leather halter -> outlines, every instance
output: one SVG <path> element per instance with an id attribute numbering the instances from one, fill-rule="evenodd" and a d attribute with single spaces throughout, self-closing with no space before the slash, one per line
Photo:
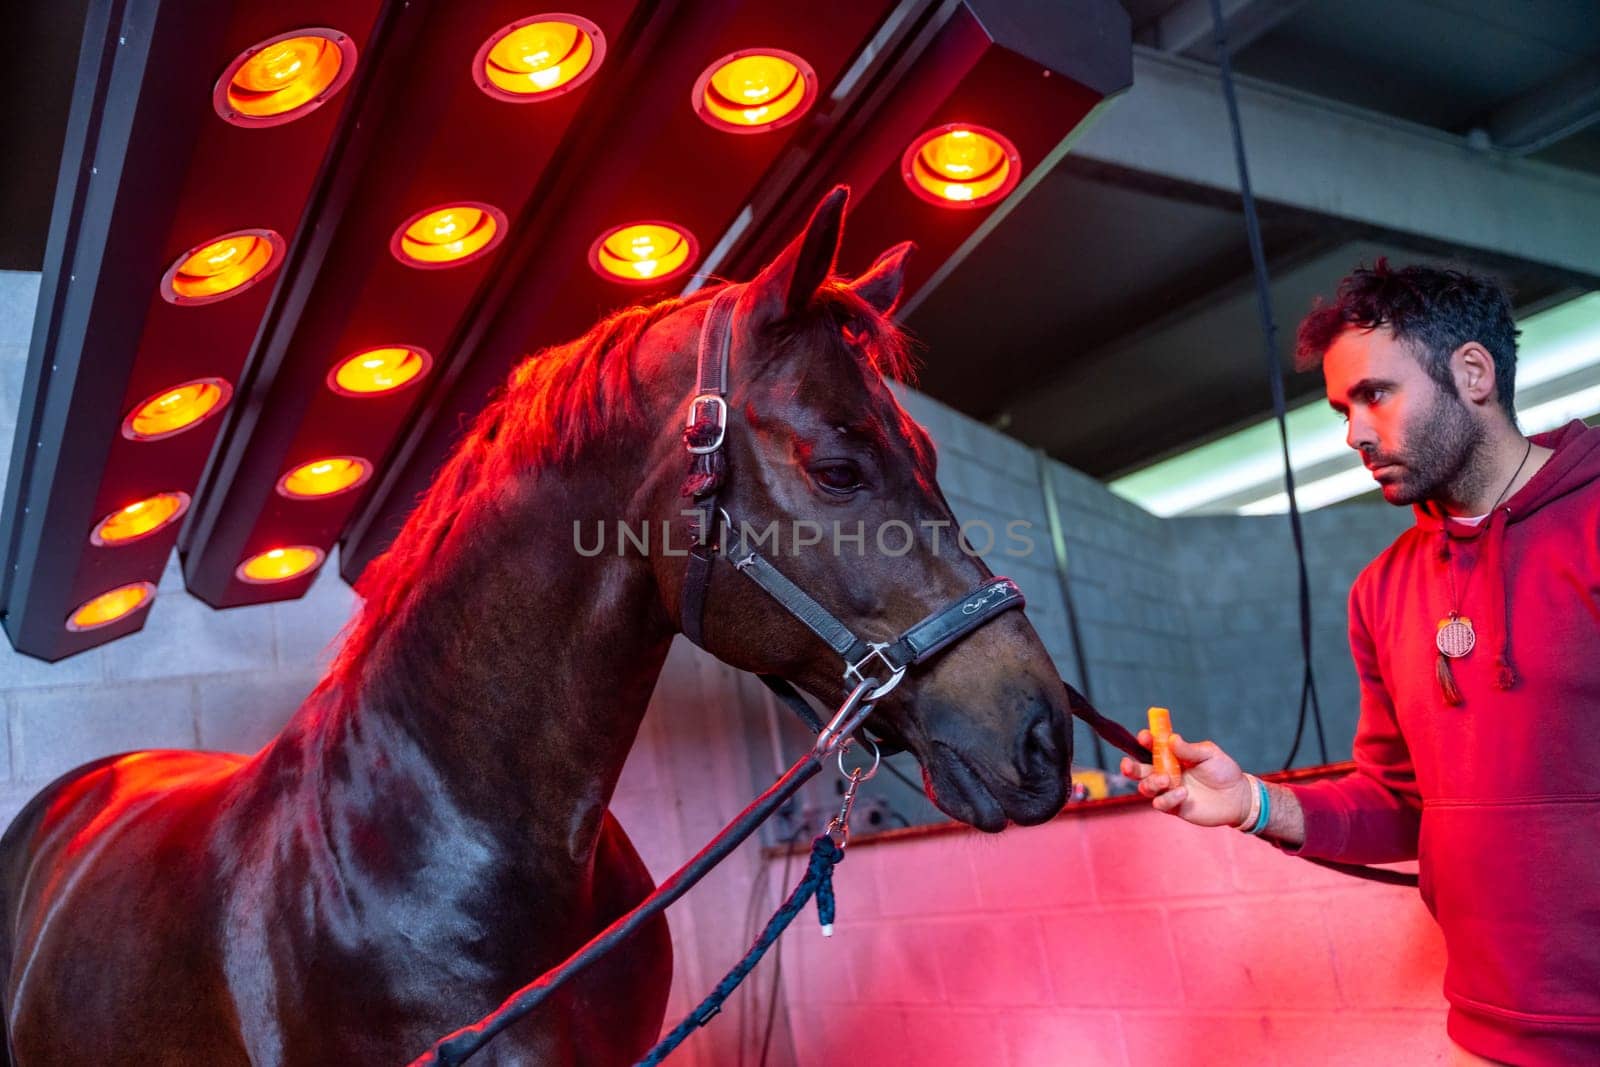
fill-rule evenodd
<path id="1" fill-rule="evenodd" d="M 922 663 L 1002 613 L 1026 604 L 1019 588 L 1009 578 L 997 577 L 930 615 L 889 642 L 869 642 L 856 635 L 758 553 L 739 544 L 729 556 L 734 568 L 755 582 L 838 653 L 846 663 L 845 680 L 850 687 L 865 682 L 874 659 L 891 672 L 889 680 L 868 696 L 868 702 L 889 690 L 908 669 Z M 686 636 L 703 647 L 702 616 L 713 563 L 719 555 L 720 530 L 733 524 L 716 502 L 726 462 L 721 452 L 726 437 L 728 364 L 732 341 L 734 308 L 742 286 L 728 286 L 714 297 L 700 335 L 697 391 L 690 403 L 684 440 L 697 468 L 689 483 L 705 489 L 691 494 L 699 511 L 681 599 L 681 627 Z M 1129 730 L 1101 713 L 1080 693 L 1063 679 L 1070 712 L 1117 748 L 1145 763 L 1152 756 Z M 1375 867 L 1302 857 L 1315 865 L 1380 883 L 1416 886 L 1417 875 Z M 824 725 L 791 684 L 775 675 L 757 676 L 818 734 Z M 885 754 L 898 750 L 877 742 Z"/>
<path id="2" fill-rule="evenodd" d="M 843 661 L 846 686 L 861 684 L 879 670 L 887 675 L 873 695 L 885 695 L 911 667 L 919 665 L 1008 610 L 1025 605 L 1023 594 L 1010 578 L 996 577 L 924 618 L 891 641 L 873 642 L 858 636 L 762 555 L 746 546 L 741 535 L 734 546 L 722 543 L 734 523 L 717 502 L 727 459 L 721 452 L 726 438 L 728 373 L 736 304 L 743 286 L 729 286 L 714 297 L 703 324 L 698 346 L 696 394 L 690 399 L 684 437 L 694 467 L 684 493 L 694 498 L 696 516 L 680 603 L 680 626 L 687 638 L 703 647 L 703 609 L 715 559 L 726 557 L 738 572 L 749 578 L 828 645 Z M 761 674 L 761 679 L 817 733 L 823 723 L 786 680 Z"/>

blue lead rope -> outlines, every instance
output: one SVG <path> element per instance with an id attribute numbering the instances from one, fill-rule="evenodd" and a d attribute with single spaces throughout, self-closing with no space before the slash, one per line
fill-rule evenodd
<path id="1" fill-rule="evenodd" d="M 695 1031 L 719 1014 L 725 1001 L 742 982 L 815 893 L 819 920 L 825 930 L 831 928 L 835 914 L 835 899 L 832 878 L 834 866 L 844 857 L 844 850 L 825 832 L 814 839 L 806 873 L 784 904 L 774 915 L 759 937 L 740 961 L 690 1014 L 639 1061 L 636 1067 L 655 1067 Z"/>

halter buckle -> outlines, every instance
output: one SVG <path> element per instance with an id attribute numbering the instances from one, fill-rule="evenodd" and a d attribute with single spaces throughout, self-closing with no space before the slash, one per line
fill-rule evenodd
<path id="1" fill-rule="evenodd" d="M 908 666 L 895 664 L 883 653 L 889 646 L 889 642 L 871 642 L 868 646 L 868 652 L 855 663 L 846 665 L 844 678 L 847 682 L 854 678 L 857 683 L 864 683 L 872 679 L 862 670 L 875 656 L 890 672 L 889 678 L 866 696 L 868 701 L 880 699 L 894 689 L 904 677 Z"/>
<path id="2" fill-rule="evenodd" d="M 716 393 L 703 393 L 696 396 L 690 401 L 685 426 L 686 430 L 692 429 L 700 423 L 701 406 L 705 404 L 713 405 L 713 417 L 717 430 L 714 442 L 703 445 L 687 445 L 687 451 L 692 455 L 709 454 L 720 449 L 724 442 L 726 432 L 728 408 L 725 399 Z"/>

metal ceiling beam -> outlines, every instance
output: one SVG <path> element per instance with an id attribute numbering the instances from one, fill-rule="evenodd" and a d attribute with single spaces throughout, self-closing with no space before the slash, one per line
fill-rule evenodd
<path id="1" fill-rule="evenodd" d="M 1210 0 L 1184 0 L 1157 19 L 1150 28 L 1151 44 L 1162 52 L 1210 61 L 1216 56 L 1213 41 L 1214 27 Z M 1221 0 L 1221 8 L 1227 32 L 1228 45 L 1235 52 L 1241 50 L 1274 28 L 1304 6 L 1304 0 Z"/>
<path id="2" fill-rule="evenodd" d="M 1588 59 L 1560 75 L 1501 105 L 1488 114 L 1481 126 L 1495 148 L 1518 155 L 1540 151 L 1576 133 L 1600 120 L 1600 59 Z"/>
<path id="3" fill-rule="evenodd" d="M 1253 189 L 1258 199 L 1400 234 L 1415 235 L 1461 248 L 1486 250 L 1558 268 L 1600 284 L 1600 178 L 1524 159 L 1512 159 L 1471 151 L 1465 139 L 1242 77 L 1235 79 Z M 1135 46 L 1134 87 L 1073 143 L 1071 156 L 1236 195 L 1238 182 L 1228 123 L 1215 69 Z"/>

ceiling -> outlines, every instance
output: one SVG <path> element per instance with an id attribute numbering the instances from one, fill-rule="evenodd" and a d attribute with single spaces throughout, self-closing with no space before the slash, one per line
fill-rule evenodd
<path id="1" fill-rule="evenodd" d="M 1209 27 L 1209 0 L 1123 0 L 1136 29 L 1135 87 L 1106 108 L 1089 134 L 1031 187 L 911 310 L 907 321 L 924 346 L 923 388 L 933 396 L 1099 477 L 1111 477 L 1253 421 L 1271 409 L 1238 187 L 1195 171 L 1184 95 L 1148 96 L 1153 73 L 1200 78 L 1210 148 L 1231 162 Z M 1367 135 L 1339 148 L 1314 179 L 1333 190 L 1298 198 L 1293 182 L 1257 186 L 1280 350 L 1287 352 L 1298 316 L 1352 266 L 1375 256 L 1456 258 L 1493 271 L 1509 284 L 1522 311 L 1600 286 L 1600 252 L 1592 268 L 1578 252 L 1544 254 L 1540 235 L 1571 227 L 1600 201 L 1600 124 L 1584 125 L 1600 108 L 1600 22 L 1589 0 L 1223 0 L 1245 116 L 1244 135 L 1253 173 L 1295 169 L 1282 134 L 1324 116 L 1361 123 Z M 81 0 L 22 5 L 12 37 L 31 42 L 15 59 L 16 74 L 31 90 L 28 107 L 0 109 L 0 151 L 9 162 L 0 191 L 0 269 L 38 270 L 42 261 L 86 4 Z M 1444 218 L 1507 214 L 1520 244 L 1509 248 L 1488 229 L 1409 221 L 1404 202 L 1368 211 L 1367 206 L 1404 193 L 1411 171 L 1374 172 L 1385 134 L 1406 141 L 1403 152 L 1442 146 L 1459 158 L 1417 195 L 1460 206 Z M 1491 171 L 1510 182 L 1489 207 L 1473 199 L 1478 181 Z M 1295 375 L 1287 383 L 1292 398 L 1316 391 L 1316 375 Z M 1294 113 L 1254 117 L 1278 99 L 1291 101 Z"/>
<path id="2" fill-rule="evenodd" d="M 1208 0 L 1123 0 L 1136 26 L 1135 84 L 908 317 L 925 347 L 922 385 L 930 394 L 1098 477 L 1109 478 L 1255 421 L 1272 409 L 1239 190 L 1194 165 L 1193 127 L 1204 126 L 1220 165 L 1233 166 L 1210 38 Z M 1248 155 L 1256 182 L 1279 348 L 1287 363 L 1297 319 L 1352 266 L 1384 254 L 1397 261 L 1451 258 L 1494 273 L 1510 287 L 1520 315 L 1600 285 L 1600 253 L 1589 263 L 1553 247 L 1580 218 L 1600 221 L 1600 122 L 1560 135 L 1600 113 L 1600 25 L 1592 0 L 1226 0 Z M 1330 132 L 1325 158 L 1298 160 L 1297 146 L 1325 120 Z M 1154 74 L 1194 74 L 1196 95 L 1151 90 Z M 1288 378 L 1290 400 L 1320 389 L 1316 373 Z M 1526 155 L 1496 145 L 1523 146 L 1544 137 L 1552 143 Z M 1490 230 L 1519 235 L 1515 249 Z M 1489 199 L 1485 182 L 1503 179 Z"/>

